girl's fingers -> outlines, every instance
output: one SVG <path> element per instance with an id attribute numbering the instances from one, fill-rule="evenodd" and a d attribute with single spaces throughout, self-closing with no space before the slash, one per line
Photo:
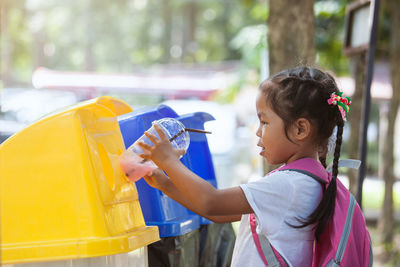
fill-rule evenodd
<path id="1" fill-rule="evenodd" d="M 147 131 L 144 132 L 144 133 L 150 140 L 153 144 L 156 144 L 158 142 L 158 138 L 149 132 Z"/>
<path id="2" fill-rule="evenodd" d="M 139 154 L 140 157 L 146 160 L 150 160 L 150 155 L 148 154 Z"/>
<path id="3" fill-rule="evenodd" d="M 168 140 L 168 137 L 167 136 L 159 125 L 155 123 L 153 126 L 160 137 L 160 140 L 164 140 L 162 141 Z"/>
<path id="4" fill-rule="evenodd" d="M 138 145 L 142 148 L 146 150 L 151 151 L 152 147 L 151 145 L 141 142 L 138 142 Z"/>
<path id="5" fill-rule="evenodd" d="M 187 152 L 183 149 L 179 149 L 178 152 L 179 156 L 182 156 Z"/>

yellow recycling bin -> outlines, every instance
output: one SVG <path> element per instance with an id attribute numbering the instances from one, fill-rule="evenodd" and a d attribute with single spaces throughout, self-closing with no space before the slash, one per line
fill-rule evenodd
<path id="1" fill-rule="evenodd" d="M 116 116 L 132 111 L 129 105 L 119 99 L 108 97 L 100 97 L 95 99 L 80 103 L 66 110 L 48 116 L 34 123 L 11 137 L 0 145 L 0 194 L 1 264 L 31 263 L 35 266 L 50 266 L 46 261 L 58 261 L 56 266 L 62 266 L 61 261 L 69 262 L 66 266 L 74 266 L 75 261 L 80 262 L 76 266 L 85 266 L 85 262 L 91 266 L 112 266 L 109 262 L 124 266 L 140 259 L 147 262 L 146 245 L 159 240 L 158 227 L 149 227 L 145 225 L 135 184 L 128 181 L 120 169 L 118 157 L 125 149 Z"/>

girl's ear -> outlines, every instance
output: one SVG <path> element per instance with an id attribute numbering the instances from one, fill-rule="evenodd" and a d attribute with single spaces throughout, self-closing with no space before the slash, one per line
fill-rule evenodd
<path id="1" fill-rule="evenodd" d="M 293 135 L 296 140 L 301 141 L 305 139 L 311 135 L 312 131 L 311 123 L 308 119 L 304 118 L 300 118 L 296 120 L 293 125 Z"/>

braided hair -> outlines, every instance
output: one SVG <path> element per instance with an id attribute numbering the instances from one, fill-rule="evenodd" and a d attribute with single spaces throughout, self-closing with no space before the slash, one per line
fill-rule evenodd
<path id="1" fill-rule="evenodd" d="M 315 235 L 318 242 L 318 238 L 333 215 L 334 211 L 337 187 L 336 182 L 338 171 L 338 163 L 341 149 L 344 121 L 337 106 L 329 105 L 327 101 L 332 93 L 339 93 L 339 90 L 333 77 L 329 74 L 315 68 L 307 67 L 298 67 L 280 72 L 270 77 L 260 85 L 260 89 L 266 96 L 268 105 L 283 119 L 286 137 L 290 140 L 287 134 L 289 127 L 299 118 L 306 118 L 313 124 L 316 130 L 316 140 L 320 147 L 326 148 L 330 136 L 337 125 L 337 135 L 333 161 L 332 178 L 324 193 L 321 201 L 315 210 L 306 219 L 298 219 L 301 225 L 291 226 L 296 228 L 300 228 L 316 224 Z M 320 161 L 326 168 L 326 150 L 325 148 L 323 153 L 318 156 Z"/>

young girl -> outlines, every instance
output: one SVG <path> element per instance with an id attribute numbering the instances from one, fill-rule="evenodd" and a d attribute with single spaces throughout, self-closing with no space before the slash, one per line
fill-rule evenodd
<path id="1" fill-rule="evenodd" d="M 332 76 L 315 68 L 299 67 L 275 74 L 260 85 L 260 91 L 256 101 L 256 108 L 260 126 L 255 134 L 259 137 L 258 145 L 261 149 L 260 155 L 271 164 L 287 164 L 305 158 L 312 158 L 325 166 L 326 148 L 333 130 L 337 125 L 337 136 L 333 164 L 333 173 L 331 182 L 325 192 L 317 181 L 304 174 L 288 170 L 274 172 L 257 181 L 227 189 L 216 189 L 184 166 L 179 159 L 184 152 L 174 149 L 159 126 L 155 126 L 160 139 L 146 132 L 154 145 L 140 144 L 146 152 L 142 157 L 153 161 L 158 167 L 166 172 L 167 176 L 159 170 L 144 178 L 152 186 L 159 189 L 178 202 L 200 215 L 218 223 L 231 222 L 241 220 L 232 260 L 232 266 L 265 266 L 258 253 L 252 237 L 249 221 L 249 215 L 255 213 L 258 234 L 265 235 L 273 246 L 290 266 L 311 266 L 313 250 L 313 242 L 319 235 L 333 214 L 340 151 L 345 114 L 348 110 L 349 100 L 342 97 Z"/>

